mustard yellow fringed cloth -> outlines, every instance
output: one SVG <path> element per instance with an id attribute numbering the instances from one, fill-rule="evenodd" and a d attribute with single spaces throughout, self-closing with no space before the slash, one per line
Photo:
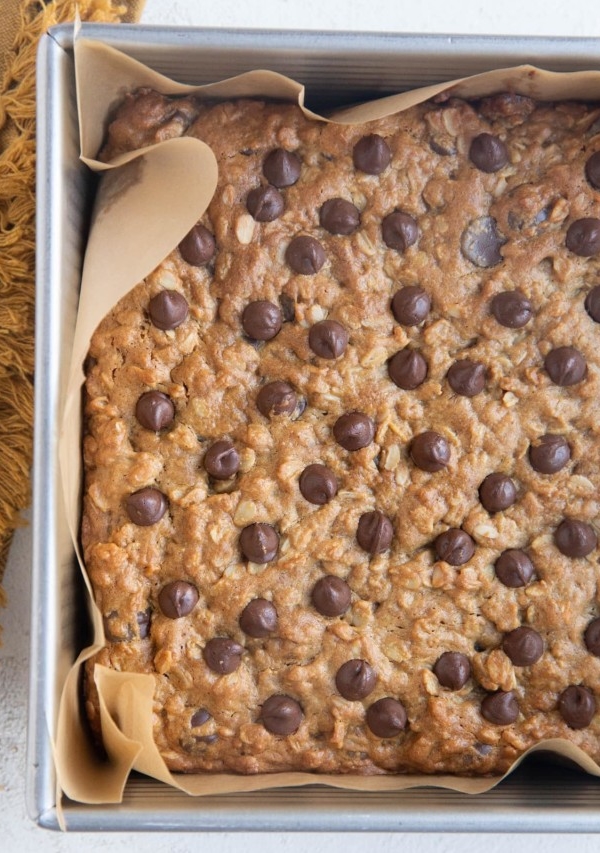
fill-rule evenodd
<path id="1" fill-rule="evenodd" d="M 0 0 L 0 510 L 0 606 L 6 603 L 1 583 L 12 532 L 20 523 L 20 513 L 30 502 L 30 471 L 32 460 L 34 341 L 35 204 L 35 65 L 38 40 L 47 29 L 55 24 L 74 21 L 77 6 L 82 21 L 109 22 L 134 22 L 139 19 L 144 0 L 132 0 L 120 3 L 109 0 L 81 0 L 77 2 L 33 2 L 29 0 Z"/>

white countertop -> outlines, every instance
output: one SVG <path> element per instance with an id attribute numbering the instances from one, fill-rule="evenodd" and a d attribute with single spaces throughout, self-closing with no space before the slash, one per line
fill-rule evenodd
<path id="1" fill-rule="evenodd" d="M 0 850 L 4 853 L 39 851 L 101 851 L 109 846 L 112 852 L 186 853 L 204 847 L 214 853 L 281 853 L 311 849 L 316 853 L 349 853 L 377 846 L 382 853 L 402 848 L 403 853 L 478 853 L 482 845 L 490 853 L 511 848 L 514 853 L 522 853 L 540 843 L 546 853 L 558 853 L 574 842 L 580 853 L 592 853 L 600 848 L 600 837 L 593 835 L 565 836 L 434 834 L 419 835 L 373 834 L 213 834 L 209 835 L 159 834 L 63 835 L 38 829 L 27 817 L 24 798 L 26 704 L 27 700 L 30 593 L 31 537 L 27 527 L 17 532 L 10 555 L 5 581 L 9 605 L 0 615 L 4 630 L 0 658 Z M 594 36 L 600 37 L 600 16 L 592 0 L 506 0 L 498 4 L 472 1 L 424 0 L 417 3 L 383 0 L 373 3 L 356 0 L 274 0 L 242 3 L 237 0 L 220 0 L 211 4 L 190 0 L 147 0 L 142 23 L 192 26 L 376 31 Z"/>

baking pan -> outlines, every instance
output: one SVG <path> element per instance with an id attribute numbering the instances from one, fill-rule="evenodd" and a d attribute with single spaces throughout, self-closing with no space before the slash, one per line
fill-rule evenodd
<path id="1" fill-rule="evenodd" d="M 64 799 L 58 805 L 51 746 L 62 680 L 86 641 L 85 599 L 62 509 L 57 454 L 59 419 L 74 326 L 85 236 L 96 179 L 78 161 L 78 138 L 72 51 L 73 27 L 59 25 L 41 39 L 38 57 L 38 129 L 36 355 L 31 663 L 26 791 L 29 814 L 40 826 L 57 829 L 60 804 L 65 829 L 81 831 L 184 830 L 355 831 L 600 832 L 600 780 L 538 760 L 523 764 L 512 776 L 486 795 L 470 796 L 438 789 L 414 789 L 400 793 L 357 793 L 314 786 L 195 798 L 133 773 L 121 805 L 87 806 Z M 557 71 L 590 69 L 598 66 L 600 39 L 404 35 L 188 29 L 83 24 L 82 36 L 102 41 L 180 81 L 201 84 L 260 67 L 278 71 L 307 84 L 309 105 L 320 109 L 527 61 Z"/>

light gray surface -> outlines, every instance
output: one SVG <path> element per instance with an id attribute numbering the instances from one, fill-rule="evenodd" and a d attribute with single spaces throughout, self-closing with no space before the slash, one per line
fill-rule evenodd
<path id="1" fill-rule="evenodd" d="M 474 851 L 484 844 L 491 853 L 511 845 L 518 852 L 538 840 L 550 852 L 565 849 L 568 842 L 566 836 L 522 837 L 438 835 L 398 837 L 386 834 L 364 837 L 351 835 L 269 836 L 258 834 L 243 837 L 221 834 L 202 839 L 179 835 L 130 836 L 118 834 L 107 837 L 63 837 L 38 830 L 26 819 L 23 790 L 25 735 L 24 726 L 28 672 L 29 577 L 31 541 L 28 531 L 24 530 L 17 535 L 10 558 L 6 582 L 11 607 L 2 614 L 4 646 L 0 651 L 0 783 L 3 789 L 0 793 L 0 850 L 101 850 L 109 843 L 114 850 L 188 851 L 203 844 L 215 851 L 282 851 L 312 848 L 316 851 L 360 850 L 375 843 L 384 851 L 396 849 L 400 843 L 405 851 Z M 509 0 L 498 7 L 482 8 L 476 3 L 451 4 L 434 0 L 414 6 L 381 0 L 374 15 L 372 4 L 345 2 L 266 0 L 261 4 L 249 3 L 244 6 L 230 0 L 208 5 L 189 0 L 166 4 L 160 0 L 147 0 L 144 22 L 218 26 L 293 27 L 324 29 L 348 29 L 447 32 L 471 32 L 592 35 L 600 35 L 600 18 L 588 2 L 571 2 L 565 14 L 565 4 L 556 2 L 532 2 L 525 4 Z M 578 836 L 574 841 L 583 853 L 597 849 L 600 841 L 592 836 Z"/>

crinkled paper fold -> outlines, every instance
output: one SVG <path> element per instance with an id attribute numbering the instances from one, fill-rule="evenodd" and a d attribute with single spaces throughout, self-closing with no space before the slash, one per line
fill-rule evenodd
<path id="1" fill-rule="evenodd" d="M 600 72 L 553 73 L 526 66 L 498 70 L 381 99 L 341 111 L 324 119 L 304 108 L 305 87 L 277 73 L 259 70 L 201 87 L 178 84 L 99 42 L 79 38 L 74 46 L 83 161 L 102 174 L 85 258 L 78 315 L 59 448 L 69 526 L 79 558 L 78 536 L 82 474 L 80 444 L 82 367 L 93 331 L 110 309 L 166 257 L 206 210 L 217 184 L 217 164 L 211 149 L 194 138 L 173 139 L 121 157 L 107 165 L 95 159 L 103 139 L 109 114 L 125 93 L 145 85 L 166 94 L 194 94 L 212 98 L 260 97 L 297 102 L 314 120 L 362 123 L 396 113 L 432 97 L 475 97 L 510 91 L 544 100 L 571 99 L 600 101 Z M 400 790 L 417 786 L 437 786 L 472 794 L 487 791 L 499 782 L 500 778 L 463 778 L 448 776 L 389 776 L 321 775 L 298 772 L 249 776 L 170 774 L 152 739 L 153 675 L 119 673 L 96 665 L 95 680 L 99 691 L 104 743 L 109 760 L 102 761 L 91 746 L 83 719 L 79 690 L 81 665 L 104 644 L 102 620 L 89 592 L 95 643 L 81 653 L 66 681 L 62 694 L 55 743 L 55 759 L 59 786 L 72 800 L 88 803 L 119 803 L 130 771 L 135 769 L 193 795 L 248 791 L 274 787 L 322 783 L 342 788 L 365 791 Z M 529 751 L 548 751 L 574 762 L 589 773 L 600 777 L 600 768 L 578 748 L 563 740 L 550 740 Z"/>

